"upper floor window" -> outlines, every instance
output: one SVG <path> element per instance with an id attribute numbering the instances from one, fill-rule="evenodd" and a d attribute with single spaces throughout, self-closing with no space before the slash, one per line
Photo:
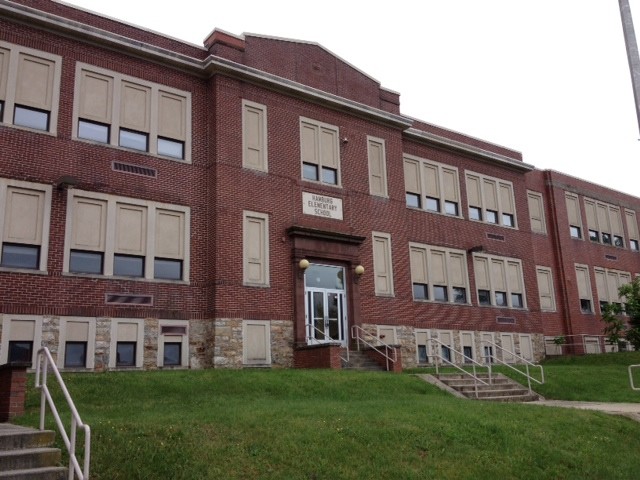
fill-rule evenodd
<path id="1" fill-rule="evenodd" d="M 0 122 L 55 134 L 57 130 L 57 123 L 62 57 L 0 41 Z"/>
<path id="2" fill-rule="evenodd" d="M 267 151 L 267 106 L 246 100 L 242 100 L 242 129 L 243 167 L 251 169 L 266 172 L 268 172 Z"/>
<path id="3" fill-rule="evenodd" d="M 591 285 L 590 280 L 589 269 L 587 265 L 575 264 L 576 275 L 578 294 L 580 301 L 580 309 L 582 313 L 594 313 Z"/>
<path id="4" fill-rule="evenodd" d="M 188 207 L 184 207 L 84 191 L 69 190 L 65 244 L 64 272 L 163 280 L 189 280 L 189 235 L 190 215 Z"/>
<path id="5" fill-rule="evenodd" d="M 556 311 L 556 305 L 552 272 L 550 268 L 541 266 L 536 267 L 537 282 L 539 294 L 540 307 L 542 311 Z"/>
<path id="6" fill-rule="evenodd" d="M 462 251 L 416 243 L 409 243 L 410 252 L 411 274 L 414 300 L 424 300 L 440 302 L 469 304 L 468 289 L 468 277 L 466 264 L 466 252 Z"/>
<path id="7" fill-rule="evenodd" d="M 541 193 L 532 191 L 527 191 L 528 207 L 532 232 L 546 234 L 546 227 L 543 198 Z"/>
<path id="8" fill-rule="evenodd" d="M 627 230 L 629 237 L 629 248 L 633 251 L 638 252 L 640 249 L 640 236 L 638 232 L 638 225 L 635 211 L 631 210 L 625 209 L 625 215 L 627 226 Z"/>
<path id="9" fill-rule="evenodd" d="M 511 182 L 506 181 L 486 176 L 472 172 L 466 172 L 466 180 L 469 210 L 469 219 L 514 228 L 516 227 L 516 221 L 515 204 L 513 186 Z"/>
<path id="10" fill-rule="evenodd" d="M 376 295 L 387 296 L 391 296 L 394 294 L 393 275 L 391 249 L 391 235 L 384 233 L 372 232 L 373 252 L 373 257 L 375 281 L 375 291 Z"/>
<path id="11" fill-rule="evenodd" d="M 619 207 L 615 206 L 591 199 L 585 198 L 584 203 L 588 229 L 589 235 L 589 239 L 594 242 L 598 242 L 607 245 L 612 245 L 620 248 L 624 248 L 623 230 L 621 212 Z"/>
<path id="12" fill-rule="evenodd" d="M 306 180 L 337 186 L 341 186 L 340 161 L 339 134 L 338 127 L 300 117 L 300 139 L 302 178 Z"/>
<path id="13" fill-rule="evenodd" d="M 473 258 L 476 283 L 479 304 L 511 308 L 525 308 L 525 297 L 522 262 L 518 259 L 480 254 L 474 253 Z"/>
<path id="14" fill-rule="evenodd" d="M 369 178 L 370 194 L 378 196 L 388 197 L 387 186 L 385 140 L 368 136 L 367 139 L 369 173 Z"/>
<path id="15" fill-rule="evenodd" d="M 582 239 L 582 225 L 580 207 L 577 195 L 569 192 L 565 192 L 565 200 L 566 204 L 570 235 L 573 238 Z"/>
<path id="16" fill-rule="evenodd" d="M 243 280 L 245 285 L 268 287 L 270 283 L 269 266 L 269 215 L 263 213 L 243 211 Z"/>
<path id="17" fill-rule="evenodd" d="M 49 229 L 52 187 L 48 185 L 38 184 L 0 178 L 0 267 L 45 271 L 47 266 Z"/>
<path id="18" fill-rule="evenodd" d="M 459 181 L 457 168 L 434 162 L 409 155 L 404 155 L 404 171 L 406 198 L 407 207 L 417 208 L 432 212 L 459 217 L 461 215 L 460 208 Z"/>
<path id="19" fill-rule="evenodd" d="M 78 63 L 76 69 L 76 83 L 74 103 L 74 126 L 73 137 L 149 153 L 173 159 L 191 161 L 191 94 L 186 92 L 85 64 Z"/>
<path id="20" fill-rule="evenodd" d="M 623 301 L 619 296 L 618 290 L 622 285 L 631 283 L 631 273 L 615 270 L 595 267 L 594 271 L 596 283 L 596 288 L 598 296 L 600 311 L 602 313 L 605 306 L 611 303 L 615 303 L 622 306 Z"/>

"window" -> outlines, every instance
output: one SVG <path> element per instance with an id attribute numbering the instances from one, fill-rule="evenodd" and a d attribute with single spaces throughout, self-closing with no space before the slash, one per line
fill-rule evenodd
<path id="1" fill-rule="evenodd" d="M 158 351 L 157 367 L 189 367 L 189 358 L 188 351 L 189 347 L 188 326 L 188 321 L 178 320 L 159 320 Z"/>
<path id="2" fill-rule="evenodd" d="M 600 242 L 606 245 L 612 245 L 620 248 L 624 247 L 622 220 L 620 208 L 603 202 L 585 198 L 584 203 L 590 240 L 594 242 Z"/>
<path id="3" fill-rule="evenodd" d="M 191 161 L 191 97 L 190 93 L 81 63 L 76 64 L 76 84 L 74 102 L 74 138 L 86 140 L 130 149 L 178 160 Z"/>
<path id="4" fill-rule="evenodd" d="M 111 335 L 109 368 L 126 367 L 132 367 L 141 368 L 143 365 L 143 354 L 144 324 L 144 320 L 124 319 L 112 320 L 111 329 Z"/>
<path id="5" fill-rule="evenodd" d="M 167 280 L 188 280 L 189 241 L 188 236 L 190 220 L 189 208 L 72 189 L 68 193 L 64 271 L 70 273 Z"/>
<path id="6" fill-rule="evenodd" d="M 525 308 L 524 299 L 525 299 L 524 284 L 521 261 L 517 259 L 473 253 L 473 260 L 479 305 L 491 305 L 509 308 Z"/>
<path id="7" fill-rule="evenodd" d="M 47 260 L 52 187 L 48 185 L 37 184 L 0 178 L 0 267 L 16 269 L 38 270 L 42 271 L 46 270 Z"/>
<path id="8" fill-rule="evenodd" d="M 428 353 L 429 349 L 428 347 L 429 343 L 429 331 L 415 331 L 416 338 L 417 358 L 417 364 L 427 364 L 429 361 L 429 357 Z"/>
<path id="9" fill-rule="evenodd" d="M 96 326 L 96 322 L 94 318 L 71 317 L 61 317 L 60 321 L 59 340 L 59 346 L 57 363 L 59 368 L 81 368 L 94 369 Z"/>
<path id="10" fill-rule="evenodd" d="M 264 105 L 244 100 L 242 101 L 243 163 L 243 167 L 264 172 L 268 172 L 267 138 L 267 107 Z"/>
<path id="11" fill-rule="evenodd" d="M 451 363 L 455 363 L 455 356 L 452 350 L 453 342 L 453 337 L 452 332 L 448 331 L 439 331 L 437 340 L 441 343 L 437 343 L 438 347 L 436 347 L 437 351 L 439 350 L 442 359 Z"/>
<path id="12" fill-rule="evenodd" d="M 620 304 L 624 301 L 618 294 L 618 290 L 622 285 L 631 283 L 631 273 L 610 269 L 595 267 L 594 271 L 596 283 L 596 289 L 598 296 L 600 308 L 600 312 L 603 313 L 603 306 L 607 304 Z"/>
<path id="13" fill-rule="evenodd" d="M 301 117 L 300 124 L 302 175 L 303 179 L 331 185 L 339 186 L 342 182 L 339 175 L 340 164 L 339 131 L 337 127 Z"/>
<path id="14" fill-rule="evenodd" d="M 269 272 L 269 232 L 268 215 L 261 213 L 245 211 L 243 214 L 243 244 L 244 248 L 243 261 L 243 280 L 245 285 L 268 287 L 270 283 Z"/>
<path id="15" fill-rule="evenodd" d="M 411 276 L 413 289 L 414 300 L 427 300 L 450 303 L 468 303 L 467 295 L 468 287 L 468 277 L 466 263 L 466 252 L 460 250 L 446 249 L 434 246 L 415 243 L 410 243 Z"/>
<path id="16" fill-rule="evenodd" d="M 474 355 L 474 332 L 465 331 L 461 331 L 460 334 L 460 341 L 462 349 L 464 363 L 473 363 Z"/>
<path id="17" fill-rule="evenodd" d="M 6 124 L 23 127 L 56 134 L 58 112 L 61 69 L 62 60 L 59 56 L 0 41 L 0 121 Z"/>
<path id="18" fill-rule="evenodd" d="M 543 198 L 541 193 L 527 190 L 528 207 L 532 233 L 537 233 L 546 234 L 546 224 L 544 212 L 544 205 Z"/>
<path id="19" fill-rule="evenodd" d="M 370 194 L 383 197 L 387 197 L 386 157 L 385 142 L 383 139 L 368 136 L 367 139 L 368 152 L 369 180 Z"/>
<path id="20" fill-rule="evenodd" d="M 640 236 L 638 232 L 638 224 L 635 211 L 625 209 L 625 216 L 627 227 L 627 231 L 629 238 L 629 245 L 631 250 L 637 252 L 639 251 L 640 240 Z"/>
<path id="21" fill-rule="evenodd" d="M 244 320 L 242 336 L 243 340 L 243 364 L 248 365 L 267 365 L 271 364 L 271 354 L 270 321 Z"/>
<path id="22" fill-rule="evenodd" d="M 470 219 L 512 228 L 516 228 L 516 224 L 515 203 L 513 185 L 511 182 L 467 171 L 465 175 Z"/>
<path id="23" fill-rule="evenodd" d="M 33 350 L 33 341 L 23 341 L 9 340 L 9 354 L 8 361 L 9 363 L 16 362 L 32 364 Z"/>
<path id="24" fill-rule="evenodd" d="M 458 172 L 457 168 L 406 154 L 404 158 L 404 168 L 405 186 L 407 207 L 423 209 L 431 212 L 454 216 L 459 216 L 459 205 L 460 201 Z"/>
<path id="25" fill-rule="evenodd" d="M 580 301 L 580 308 L 582 313 L 593 313 L 591 286 L 588 266 L 577 264 L 575 265 L 578 294 Z"/>
<path id="26" fill-rule="evenodd" d="M 135 366 L 136 353 L 137 343 L 132 341 L 118 341 L 116 345 L 116 366 L 133 367 Z"/>
<path id="27" fill-rule="evenodd" d="M 64 368 L 83 368 L 86 366 L 87 352 L 87 342 L 83 342 L 67 341 L 65 345 L 65 354 Z"/>
<path id="28" fill-rule="evenodd" d="M 376 295 L 387 296 L 393 296 L 394 292 L 392 263 L 391 250 L 391 238 L 389 234 L 377 232 L 372 232 L 373 252 L 373 258 L 375 281 L 375 291 Z"/>
<path id="29" fill-rule="evenodd" d="M 565 192 L 565 199 L 571 238 L 582 239 L 582 226 L 580 208 L 577 195 L 569 192 Z"/>
<path id="30" fill-rule="evenodd" d="M 37 351 L 40 348 L 42 335 L 42 317 L 36 317 L 25 315 L 16 315 L 4 314 L 2 321 L 2 336 L 0 340 L 0 365 L 11 362 L 22 362 L 27 363 L 33 366 L 36 359 Z"/>
<path id="31" fill-rule="evenodd" d="M 538 287 L 540 305 L 541 311 L 556 311 L 556 306 L 554 288 L 551 269 L 547 267 L 536 266 L 537 283 Z"/>

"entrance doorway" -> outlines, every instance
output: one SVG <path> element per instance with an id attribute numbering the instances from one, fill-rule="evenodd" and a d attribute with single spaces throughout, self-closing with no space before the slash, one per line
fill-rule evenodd
<path id="1" fill-rule="evenodd" d="M 305 271 L 305 322 L 307 343 L 312 344 L 331 342 L 339 342 L 346 346 L 347 334 L 347 310 L 346 293 L 344 283 L 345 273 L 344 268 L 335 266 L 312 264 Z"/>

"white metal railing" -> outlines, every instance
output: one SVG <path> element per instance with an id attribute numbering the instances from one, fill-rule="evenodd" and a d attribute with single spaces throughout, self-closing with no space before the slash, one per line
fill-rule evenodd
<path id="1" fill-rule="evenodd" d="M 494 347 L 502 352 L 502 360 L 492 353 L 487 356 L 489 359 L 489 364 L 493 363 L 494 361 L 503 365 L 526 377 L 528 382 L 528 386 L 529 392 L 532 392 L 531 383 L 532 380 L 541 385 L 545 383 L 544 376 L 544 371 L 541 365 L 533 363 L 521 356 L 492 342 L 487 340 L 483 340 L 483 347 L 488 344 Z M 504 361 L 505 354 L 510 356 L 515 359 L 519 360 L 521 365 L 525 366 L 525 372 Z M 535 368 L 539 368 L 541 379 L 539 380 L 532 376 L 529 369 L 530 366 Z"/>
<path id="2" fill-rule="evenodd" d="M 44 430 L 46 405 L 48 405 L 53 415 L 69 455 L 69 480 L 74 480 L 74 474 L 80 480 L 87 480 L 89 476 L 90 454 L 90 442 L 91 436 L 90 427 L 83 423 L 52 357 L 48 348 L 42 347 L 37 354 L 35 387 L 41 390 L 40 417 L 40 430 Z M 47 374 L 50 369 L 55 376 L 59 386 L 64 395 L 71 414 L 70 434 L 68 434 L 57 410 L 47 384 Z M 80 429 L 84 431 L 84 450 L 83 454 L 84 460 L 82 470 L 76 455 L 76 447 L 77 431 Z"/>
<path id="3" fill-rule="evenodd" d="M 397 354 L 395 348 L 387 344 L 373 335 L 372 335 L 363 328 L 358 325 L 353 325 L 351 330 L 352 336 L 356 341 L 358 352 L 360 349 L 360 342 L 382 355 L 386 361 L 386 370 L 389 371 L 390 362 L 394 364 L 397 360 Z M 376 338 L 377 345 L 370 342 L 364 338 L 368 336 Z M 377 347 L 384 347 L 384 352 Z M 392 355 L 388 354 L 391 350 Z"/>
<path id="4" fill-rule="evenodd" d="M 312 334 L 314 331 L 319 333 L 326 338 L 326 332 L 323 330 L 321 330 L 312 324 L 307 324 L 307 327 L 309 327 L 309 331 L 307 337 L 307 344 L 312 344 L 313 342 L 324 343 L 339 343 L 339 340 L 327 339 L 319 340 L 314 336 Z M 340 356 L 341 360 L 342 360 L 348 364 L 349 362 L 349 351 L 348 347 L 345 349 L 346 353 L 346 357 Z"/>
<path id="5" fill-rule="evenodd" d="M 436 371 L 436 375 L 439 375 L 439 363 L 437 360 L 440 360 L 452 367 L 454 367 L 465 375 L 470 376 L 474 381 L 474 390 L 476 398 L 478 398 L 478 382 L 484 385 L 492 385 L 492 377 L 491 364 L 482 364 L 460 352 L 456 350 L 452 347 L 432 337 L 430 341 L 432 345 L 431 352 L 436 359 L 435 365 Z M 465 360 L 467 365 L 472 365 L 472 373 L 466 370 L 453 362 L 440 353 L 443 349 L 443 347 L 454 353 L 462 356 Z M 478 377 L 476 368 L 477 366 L 488 369 L 488 383 Z M 436 344 L 434 349 L 434 344 Z"/>
<path id="6" fill-rule="evenodd" d="M 635 387 L 633 379 L 632 369 L 635 368 L 640 368 L 640 364 L 637 364 L 633 365 L 629 365 L 628 370 L 629 377 L 631 388 L 636 391 L 640 391 L 640 387 Z"/>

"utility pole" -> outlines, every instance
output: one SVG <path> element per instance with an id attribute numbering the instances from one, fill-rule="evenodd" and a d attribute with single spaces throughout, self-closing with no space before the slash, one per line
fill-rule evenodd
<path id="1" fill-rule="evenodd" d="M 632 18 L 631 12 L 628 0 L 619 0 L 619 4 L 628 61 L 630 70 L 638 124 L 640 130 L 640 58 Z"/>

